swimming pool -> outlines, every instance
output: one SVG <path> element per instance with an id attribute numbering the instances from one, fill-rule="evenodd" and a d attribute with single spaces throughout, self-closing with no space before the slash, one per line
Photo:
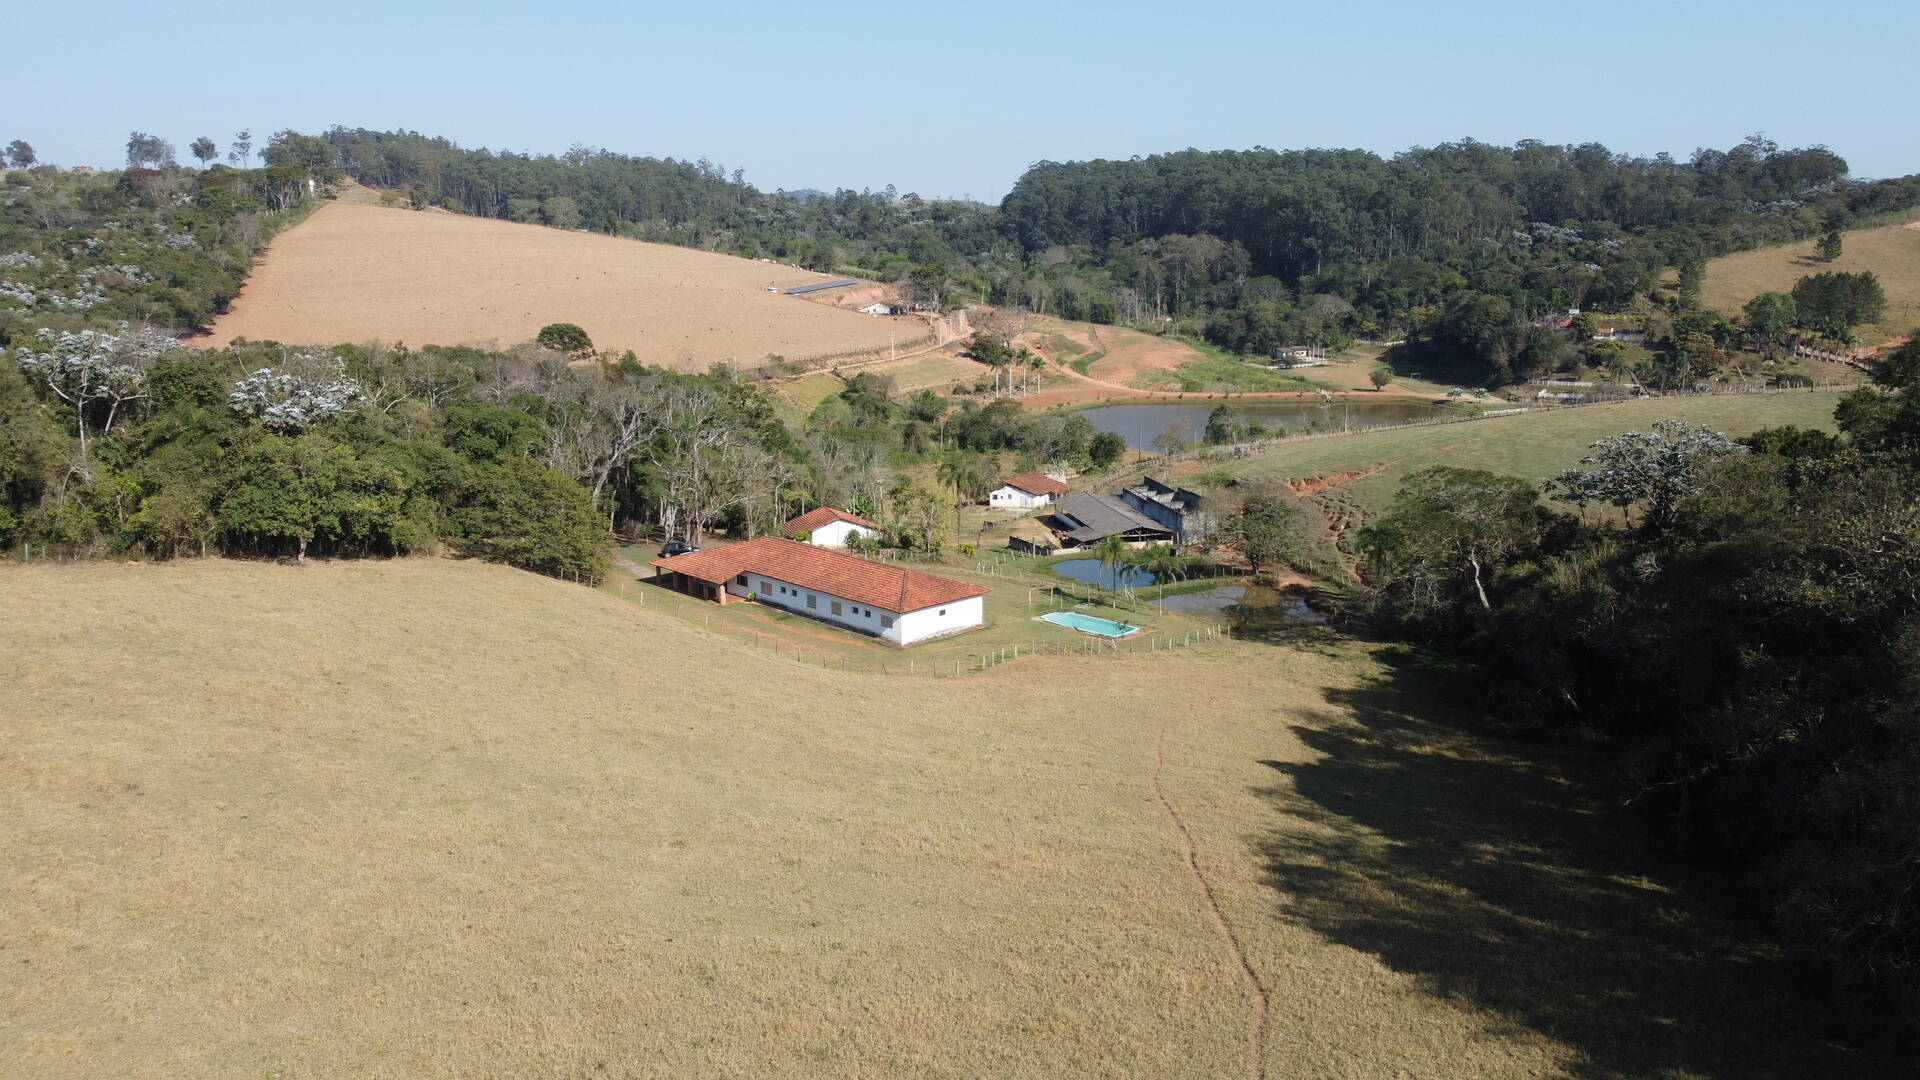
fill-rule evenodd
<path id="1" fill-rule="evenodd" d="M 1100 636 L 1114 638 L 1122 637 L 1138 631 L 1137 627 L 1115 621 L 1074 612 L 1058 611 L 1039 616 L 1042 621 Z"/>

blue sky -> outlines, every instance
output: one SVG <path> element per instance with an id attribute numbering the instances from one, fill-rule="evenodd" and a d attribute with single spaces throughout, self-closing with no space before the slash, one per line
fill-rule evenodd
<path id="1" fill-rule="evenodd" d="M 237 129 L 317 131 L 335 123 L 443 134 L 465 145 L 556 153 L 577 142 L 630 153 L 714 160 L 762 187 L 871 187 L 998 200 L 1031 161 L 1141 155 L 1180 148 L 1359 147 L 1385 153 L 1469 136 L 1485 141 L 1602 142 L 1617 150 L 1684 155 L 1762 131 L 1784 147 L 1826 143 L 1866 177 L 1920 172 L 1920 118 L 1911 73 L 1920 30 L 1920 2 L 1625 2 L 1579 5 L 1458 0 L 1454 3 L 1113 2 L 1077 8 L 990 0 L 960 5 L 545 3 L 239 5 L 184 3 L 39 4 L 7 15 L 8 62 L 0 65 L 0 142 L 22 137 L 53 163 L 117 165 L 131 129 L 167 136 L 181 151 L 200 133 L 226 144 Z"/>

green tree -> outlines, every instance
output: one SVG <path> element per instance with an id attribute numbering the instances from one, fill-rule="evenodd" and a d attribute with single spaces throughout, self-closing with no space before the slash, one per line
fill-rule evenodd
<path id="1" fill-rule="evenodd" d="M 581 226 L 583 219 L 579 206 L 575 200 L 566 196 L 552 196 L 542 202 L 542 215 L 548 226 L 568 230 L 577 230 Z"/>
<path id="2" fill-rule="evenodd" d="M 580 357 L 591 355 L 593 343 L 585 330 L 576 324 L 568 323 L 553 323 L 542 327 L 535 337 L 535 342 L 546 348 Z"/>
<path id="3" fill-rule="evenodd" d="M 953 490 L 954 527 L 957 535 L 960 526 L 960 512 L 968 495 L 977 490 L 986 481 L 977 463 L 963 454 L 956 451 L 941 461 L 936 471 L 939 482 L 948 486 Z"/>
<path id="4" fill-rule="evenodd" d="M 35 165 L 38 159 L 34 148 L 24 140 L 16 139 L 8 144 L 5 150 L 4 159 L 13 169 L 27 169 Z"/>
<path id="5" fill-rule="evenodd" d="M 1360 541 L 1367 583 L 1423 610 L 1448 602 L 1469 583 L 1480 608 L 1489 615 L 1494 608 L 1489 596 L 1487 580 L 1536 543 L 1544 514 L 1532 485 L 1523 479 L 1483 471 L 1441 466 L 1424 469 L 1409 476 L 1380 520 L 1362 531 Z"/>
<path id="6" fill-rule="evenodd" d="M 1798 318 L 1798 309 L 1791 295 L 1778 292 L 1765 292 L 1748 301 L 1743 309 L 1748 331 L 1763 352 L 1771 356 L 1777 354 Z"/>
<path id="7" fill-rule="evenodd" d="M 1220 538 L 1233 544 L 1254 573 L 1297 557 L 1299 510 L 1292 502 L 1276 495 L 1256 495 L 1248 498 L 1238 512 L 1229 517 Z"/>
<path id="8" fill-rule="evenodd" d="M 932 553 L 943 550 L 949 539 L 942 497 L 917 485 L 910 484 L 893 494 L 896 530 L 921 550 Z"/>
<path id="9" fill-rule="evenodd" d="M 1093 552 L 1100 562 L 1106 579 L 1114 583 L 1112 587 L 1117 591 L 1121 587 L 1123 580 L 1121 575 L 1126 571 L 1132 548 L 1120 533 L 1114 533 L 1103 537 L 1093 548 Z"/>
<path id="10" fill-rule="evenodd" d="M 1678 270 L 1678 305 L 1684 311 L 1697 311 L 1701 306 L 1702 290 L 1704 281 L 1705 265 L 1699 258 L 1690 256 L 1679 263 Z"/>
<path id="11" fill-rule="evenodd" d="M 1840 257 L 1843 251 L 1843 243 L 1842 234 L 1836 230 L 1827 232 L 1820 240 L 1817 249 L 1817 258 L 1822 262 L 1831 262 Z"/>
<path id="12" fill-rule="evenodd" d="M 1680 499 L 1695 492 L 1705 465 L 1714 459 L 1748 449 L 1711 427 L 1663 418 L 1648 432 L 1633 431 L 1595 441 L 1579 467 L 1565 470 L 1544 482 L 1544 488 L 1552 498 L 1581 504 L 1599 503 L 1617 506 L 1625 519 L 1631 506 L 1641 505 L 1643 525 L 1649 533 L 1659 533 L 1672 526 Z"/>
<path id="13" fill-rule="evenodd" d="M 219 156 L 219 150 L 217 145 L 210 137 L 202 136 L 195 139 L 190 145 L 190 151 L 201 164 L 203 168 L 214 159 Z"/>
<path id="14" fill-rule="evenodd" d="M 1170 460 L 1188 447 L 1187 428 L 1183 422 L 1177 421 L 1168 425 L 1154 440 L 1153 444 L 1166 460 Z"/>
<path id="15" fill-rule="evenodd" d="M 1111 467 L 1122 458 L 1126 450 L 1126 445 L 1123 437 L 1113 432 L 1101 432 L 1093 436 L 1088 447 L 1089 459 L 1094 468 L 1103 470 Z"/>
<path id="16" fill-rule="evenodd" d="M 1393 375 L 1390 369 L 1383 366 L 1372 369 L 1369 373 L 1369 380 L 1376 392 L 1383 390 L 1393 379 Z"/>
<path id="17" fill-rule="evenodd" d="M 527 458 L 512 458 L 475 470 L 453 519 L 460 550 L 465 554 L 545 574 L 595 582 L 605 573 L 608 536 L 605 525 L 582 486 L 540 463 Z"/>
<path id="18" fill-rule="evenodd" d="M 1182 575 L 1186 566 L 1186 560 L 1170 543 L 1155 543 L 1140 549 L 1134 559 L 1135 565 L 1152 576 L 1159 589 L 1159 593 L 1163 598 L 1168 584 Z"/>
<path id="19" fill-rule="evenodd" d="M 174 148 L 171 143 L 157 136 L 136 131 L 130 133 L 126 146 L 126 160 L 129 168 L 160 168 L 174 163 L 175 154 Z"/>

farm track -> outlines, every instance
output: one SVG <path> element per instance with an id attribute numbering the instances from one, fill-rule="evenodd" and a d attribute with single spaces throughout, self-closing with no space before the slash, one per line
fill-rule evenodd
<path id="1" fill-rule="evenodd" d="M 1186 869 L 1198 887 L 1209 919 L 1238 966 L 1250 997 L 1249 1038 L 1249 1074 L 1252 1080 L 1264 1080 L 1266 1073 L 1265 1037 L 1270 1005 L 1270 995 L 1221 909 L 1212 886 L 1199 865 L 1196 846 L 1189 829 L 1166 795 L 1163 784 L 1165 728 L 1163 723 L 1156 731 L 1155 760 L 1151 783 L 1155 797 L 1169 816 L 1180 839 Z"/>

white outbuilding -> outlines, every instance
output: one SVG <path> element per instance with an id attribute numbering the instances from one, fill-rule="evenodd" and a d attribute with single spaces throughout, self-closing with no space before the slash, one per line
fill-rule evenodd
<path id="1" fill-rule="evenodd" d="M 989 493 L 989 505 L 994 508 L 1031 509 L 1052 504 L 1069 490 L 1063 481 L 1047 474 L 1035 472 L 1012 477 Z"/>
<path id="2" fill-rule="evenodd" d="M 880 527 L 865 518 L 829 507 L 819 507 L 786 522 L 781 531 L 784 535 L 820 547 L 845 548 L 853 535 L 876 537 Z"/>

